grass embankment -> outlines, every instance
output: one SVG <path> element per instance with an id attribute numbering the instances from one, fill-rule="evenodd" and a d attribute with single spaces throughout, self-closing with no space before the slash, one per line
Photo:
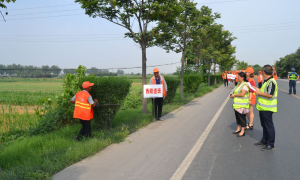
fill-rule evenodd
<path id="1" fill-rule="evenodd" d="M 81 125 L 77 124 L 65 127 L 58 131 L 46 134 L 33 136 L 22 136 L 16 140 L 14 140 L 0 144 L 0 165 L 2 169 L 2 173 L 0 175 L 0 179 L 51 179 L 51 176 L 57 172 L 77 162 L 82 159 L 92 155 L 113 143 L 118 143 L 124 141 L 127 136 L 138 129 L 144 127 L 153 121 L 151 103 L 148 104 L 148 114 L 142 114 L 141 104 L 136 103 L 133 107 L 131 100 L 138 96 L 137 94 L 141 93 L 141 84 L 137 84 L 132 86 L 132 90 L 124 103 L 123 107 L 117 114 L 113 124 L 113 128 L 106 130 L 95 129 L 92 122 L 92 130 L 93 138 L 87 139 L 80 142 L 76 141 L 75 138 L 81 127 Z M 185 99 L 181 100 L 179 90 L 178 90 L 172 103 L 164 106 L 163 109 L 163 115 L 168 113 L 187 103 L 191 100 L 210 92 L 220 85 L 215 85 L 212 87 L 202 86 L 199 92 L 193 94 L 185 93 Z"/>

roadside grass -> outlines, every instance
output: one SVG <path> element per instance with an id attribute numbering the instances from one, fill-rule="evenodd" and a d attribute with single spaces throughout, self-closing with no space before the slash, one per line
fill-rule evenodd
<path id="1" fill-rule="evenodd" d="M 52 175 L 69 166 L 77 162 L 98 152 L 111 144 L 123 142 L 128 135 L 143 127 L 144 127 L 153 122 L 152 109 L 151 101 L 148 101 L 148 114 L 142 114 L 141 105 L 136 105 L 135 108 L 121 108 L 114 120 L 112 128 L 106 130 L 96 129 L 92 120 L 92 132 L 93 138 L 85 139 L 80 142 L 76 141 L 76 137 L 81 127 L 80 123 L 64 127 L 57 131 L 46 134 L 32 136 L 24 135 L 15 140 L 0 143 L 0 167 L 2 168 L 2 172 L 0 175 L 0 180 L 21 179 L 51 179 Z M 207 93 L 220 86 L 222 84 L 218 84 L 208 88 L 206 84 L 201 84 L 200 91 L 193 94 L 185 93 L 185 98 L 181 101 L 179 88 L 177 91 L 174 99 L 172 103 L 163 106 L 163 114 L 164 115 L 174 110 L 187 103 L 194 98 L 199 97 Z M 133 85 L 128 98 L 124 101 L 132 101 L 132 99 L 141 101 L 141 95 L 135 95 L 141 93 L 142 85 L 140 84 Z M 15 119 L 22 118 L 15 115 L 10 116 L 1 114 L 0 117 L 10 118 L 14 116 Z M 27 120 L 25 114 L 22 121 L 26 122 L 35 117 L 28 117 Z M 21 125 L 10 124 L 13 126 L 19 126 Z M 9 123 L 14 123 L 14 121 Z"/>
<path id="2" fill-rule="evenodd" d="M 53 92 L 57 92 L 62 91 L 62 80 L 59 81 L 61 82 L 59 82 L 53 81 L 55 82 L 49 81 L 26 81 L 18 82 L 1 82 L 0 80 L 0 91 L 34 91 Z"/>

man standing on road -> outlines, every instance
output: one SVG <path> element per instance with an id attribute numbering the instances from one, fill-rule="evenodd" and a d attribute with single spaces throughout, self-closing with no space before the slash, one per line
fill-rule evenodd
<path id="1" fill-rule="evenodd" d="M 277 102 L 278 88 L 276 80 L 272 77 L 273 72 L 272 67 L 269 65 L 265 65 L 263 68 L 263 73 L 262 73 L 265 80 L 261 88 L 261 89 L 255 87 L 258 98 L 256 107 L 259 112 L 260 119 L 263 130 L 263 136 L 261 140 L 257 143 L 254 144 L 257 145 L 265 145 L 265 147 L 261 149 L 262 151 L 267 150 L 272 150 L 274 149 L 275 137 L 275 130 L 272 117 L 273 113 L 277 113 Z"/>
<path id="2" fill-rule="evenodd" d="M 263 81 L 263 77 L 261 71 L 259 71 L 258 80 L 258 87 L 261 88 L 262 86 Z"/>
<path id="3" fill-rule="evenodd" d="M 91 125 L 90 120 L 93 119 L 93 109 L 99 101 L 97 99 L 93 100 L 91 95 L 88 93 L 92 90 L 92 86 L 94 86 L 94 83 L 89 83 L 91 82 L 87 81 L 82 84 L 83 91 L 78 92 L 71 100 L 71 103 L 75 103 L 75 107 L 74 114 L 73 118 L 77 119 L 81 119 L 80 120 L 82 127 L 77 137 L 78 142 L 79 141 L 81 140 L 83 136 L 87 138 L 92 136 L 91 135 Z"/>
<path id="4" fill-rule="evenodd" d="M 167 95 L 167 84 L 164 77 L 160 75 L 159 74 L 159 70 L 158 68 L 154 68 L 153 71 L 154 75 L 150 80 L 149 84 L 152 85 L 158 84 L 162 84 L 163 90 L 163 97 L 159 98 L 153 98 L 153 100 L 155 99 L 154 103 L 153 105 L 155 110 L 154 111 L 156 120 L 162 120 L 161 118 L 163 102 L 164 99 Z M 153 104 L 153 101 L 152 102 Z"/>
<path id="5" fill-rule="evenodd" d="M 292 93 L 292 89 L 293 87 L 293 94 L 296 94 L 296 82 L 298 81 L 299 77 L 299 75 L 295 72 L 295 68 L 291 68 L 291 71 L 293 72 L 289 73 L 288 77 L 289 81 L 289 94 L 290 94 Z"/>

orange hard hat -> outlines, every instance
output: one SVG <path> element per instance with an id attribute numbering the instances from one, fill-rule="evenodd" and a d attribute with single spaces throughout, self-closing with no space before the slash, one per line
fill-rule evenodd
<path id="1" fill-rule="evenodd" d="M 251 67 L 247 67 L 246 72 L 253 73 L 254 73 L 254 69 Z"/>
<path id="2" fill-rule="evenodd" d="M 224 71 L 227 72 L 227 70 Z"/>
<path id="3" fill-rule="evenodd" d="M 261 73 L 261 71 L 258 72 Z"/>
<path id="4" fill-rule="evenodd" d="M 159 69 L 158 68 L 154 68 L 153 71 L 153 73 L 158 72 L 159 72 Z"/>
<path id="5" fill-rule="evenodd" d="M 94 83 L 90 83 L 89 81 L 85 81 L 84 83 L 83 81 L 82 87 L 85 89 L 89 87 L 94 86 Z"/>

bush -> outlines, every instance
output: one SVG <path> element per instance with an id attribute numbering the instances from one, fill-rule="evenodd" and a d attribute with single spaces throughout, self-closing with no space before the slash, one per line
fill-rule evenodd
<path id="1" fill-rule="evenodd" d="M 100 107 L 94 109 L 94 117 L 93 119 L 97 128 L 111 128 L 113 120 L 116 114 L 120 108 L 125 98 L 128 94 L 131 86 L 131 81 L 124 77 L 84 77 L 79 83 L 80 87 L 84 81 L 89 81 L 95 85 L 90 93 L 93 99 L 98 99 Z"/>
<path id="2" fill-rule="evenodd" d="M 287 72 L 281 72 L 279 76 L 281 78 L 287 78 L 288 74 Z"/>
<path id="3" fill-rule="evenodd" d="M 177 89 L 180 83 L 180 80 L 174 77 L 168 76 L 163 77 L 165 78 L 167 84 L 168 90 L 166 98 L 164 100 L 164 104 L 168 104 L 168 103 L 172 102 L 173 98 L 174 99 L 176 92 Z"/>
<path id="4" fill-rule="evenodd" d="M 220 75 L 212 75 L 211 73 L 210 78 L 210 85 L 213 85 L 215 82 L 215 78 L 217 83 L 218 83 L 222 81 L 222 76 Z M 208 74 L 205 74 L 204 77 L 204 82 L 207 83 L 208 83 Z"/>
<path id="5" fill-rule="evenodd" d="M 190 93 L 195 93 L 197 90 L 201 82 L 203 82 L 203 76 L 200 74 L 185 74 L 184 77 L 184 86 L 188 89 L 186 90 Z"/>

